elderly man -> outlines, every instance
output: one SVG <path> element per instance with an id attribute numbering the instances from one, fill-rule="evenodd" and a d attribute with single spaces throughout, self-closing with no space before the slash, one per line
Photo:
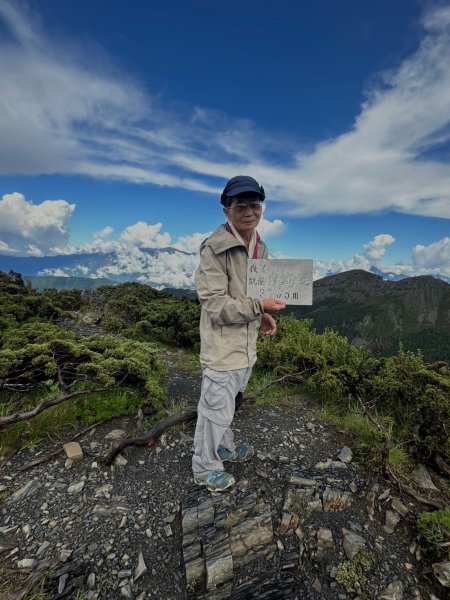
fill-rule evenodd
<path id="1" fill-rule="evenodd" d="M 227 223 L 218 227 L 202 244 L 200 250 L 200 264 L 196 274 L 196 286 L 202 309 L 200 322 L 201 348 L 200 360 L 203 372 L 202 386 L 194 442 L 194 453 L 192 464 L 195 482 L 213 491 L 223 491 L 235 483 L 234 476 L 225 471 L 223 463 L 227 461 L 245 461 L 253 455 L 253 447 L 244 443 L 235 444 L 230 426 L 235 412 L 235 400 L 241 399 L 249 380 L 256 357 L 256 342 L 258 334 L 272 335 L 276 333 L 276 323 L 271 315 L 286 307 L 283 302 L 274 298 L 254 299 L 246 296 L 247 258 L 268 258 L 267 246 L 261 240 L 256 230 L 261 218 L 265 195 L 263 187 L 250 176 L 237 176 L 228 181 L 221 196 Z"/>

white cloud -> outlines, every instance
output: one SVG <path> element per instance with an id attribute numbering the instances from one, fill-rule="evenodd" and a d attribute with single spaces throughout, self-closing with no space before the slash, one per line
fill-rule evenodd
<path id="1" fill-rule="evenodd" d="M 39 204 L 34 204 L 29 201 L 20 193 L 5 194 L 0 202 L 0 237 L 6 246 L 5 250 L 19 255 L 32 255 L 37 256 L 51 253 L 51 246 L 58 245 L 66 246 L 69 240 L 69 231 L 68 222 L 75 208 L 75 204 L 70 204 L 63 200 L 47 200 Z"/>
<path id="2" fill-rule="evenodd" d="M 110 236 L 114 231 L 114 230 L 111 226 L 107 226 L 98 232 L 94 232 L 93 236 L 95 240 L 96 239 L 105 239 L 105 238 Z"/>
<path id="3" fill-rule="evenodd" d="M 75 49 L 76 43 L 60 42 L 37 26 L 35 19 L 10 1 L 0 0 L 0 14 L 12 34 L 13 40 L 0 44 L 0 79 L 3 85 L 0 100 L 0 132 L 1 174 L 71 173 L 188 189 L 217 194 L 227 178 L 239 172 L 251 173 L 265 185 L 269 197 L 286 203 L 290 212 L 297 215 L 371 213 L 383 210 L 450 218 L 450 165 L 425 153 L 450 140 L 450 6 L 432 7 L 425 12 L 422 24 L 422 39 L 417 49 L 395 68 L 381 76 L 378 84 L 371 89 L 351 129 L 333 139 L 321 140 L 311 153 L 300 153 L 288 135 L 284 139 L 263 131 L 247 119 L 231 119 L 217 111 L 202 106 L 184 110 L 183 116 L 166 101 L 164 107 L 138 83 L 117 70 L 97 46 L 91 45 L 88 52 Z M 276 163 L 269 158 L 276 154 Z"/>
<path id="4" fill-rule="evenodd" d="M 431 273 L 440 273 L 450 277 L 450 238 L 446 237 L 427 246 L 420 245 L 416 245 L 413 250 L 413 258 L 414 266 L 416 269 L 421 271 L 421 274 Z"/>
<path id="5" fill-rule="evenodd" d="M 9 245 L 1 240 L 0 241 L 0 252 L 8 254 L 11 253 L 15 252 L 14 251 Z"/>
<path id="6" fill-rule="evenodd" d="M 388 234 L 379 234 L 369 243 L 364 245 L 365 250 L 365 254 L 370 260 L 377 261 L 382 259 L 386 251 L 386 246 L 390 245 L 395 242 L 395 238 Z"/>
<path id="7" fill-rule="evenodd" d="M 127 227 L 121 235 L 120 240 L 127 244 L 136 245 L 145 248 L 160 248 L 169 246 L 171 242 L 171 236 L 167 233 L 161 234 L 159 233 L 162 227 L 162 223 L 151 225 L 144 222 L 138 222 L 131 226 Z"/>
<path id="8" fill-rule="evenodd" d="M 198 253 L 201 244 L 205 239 L 211 235 L 212 231 L 204 233 L 195 233 L 191 235 L 185 236 L 180 236 L 175 244 L 173 244 L 173 247 L 186 252 Z"/>
<path id="9" fill-rule="evenodd" d="M 263 238 L 279 235 L 285 231 L 286 227 L 285 223 L 277 218 L 273 221 L 268 220 L 263 217 L 260 222 L 257 229 Z"/>

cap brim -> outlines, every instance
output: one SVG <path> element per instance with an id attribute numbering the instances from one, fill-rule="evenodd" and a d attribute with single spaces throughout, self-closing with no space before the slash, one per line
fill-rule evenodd
<path id="1" fill-rule="evenodd" d="M 259 196 L 263 199 L 263 195 L 259 190 L 255 190 L 254 187 L 252 187 L 248 185 L 244 185 L 240 187 L 226 193 L 227 196 L 232 197 L 246 192 L 250 192 Z"/>

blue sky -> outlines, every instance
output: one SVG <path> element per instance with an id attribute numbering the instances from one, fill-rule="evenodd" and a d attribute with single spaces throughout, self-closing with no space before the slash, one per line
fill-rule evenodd
<path id="1" fill-rule="evenodd" d="M 239 173 L 255 176 L 267 189 L 267 205 L 261 229 L 273 256 L 314 258 L 316 278 L 333 271 L 376 266 L 383 270 L 412 275 L 431 273 L 450 276 L 450 2 L 403 0 L 333 0 L 299 1 L 245 0 L 85 1 L 34 0 L 30 2 L 0 0 L 0 253 L 18 256 L 119 249 L 123 260 L 137 261 L 141 248 L 174 246 L 194 253 L 200 241 L 223 220 L 218 197 L 227 179 Z M 178 265 L 185 274 L 196 261 Z"/>

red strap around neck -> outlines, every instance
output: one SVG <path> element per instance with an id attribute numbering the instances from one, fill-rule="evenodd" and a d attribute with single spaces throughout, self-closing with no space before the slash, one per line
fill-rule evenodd
<path id="1" fill-rule="evenodd" d="M 258 243 L 260 239 L 260 235 L 256 230 L 256 242 L 252 258 L 254 259 L 258 259 Z M 236 236 L 233 230 L 230 226 L 228 222 L 226 224 L 226 228 L 228 232 L 232 234 L 235 238 Z"/>

